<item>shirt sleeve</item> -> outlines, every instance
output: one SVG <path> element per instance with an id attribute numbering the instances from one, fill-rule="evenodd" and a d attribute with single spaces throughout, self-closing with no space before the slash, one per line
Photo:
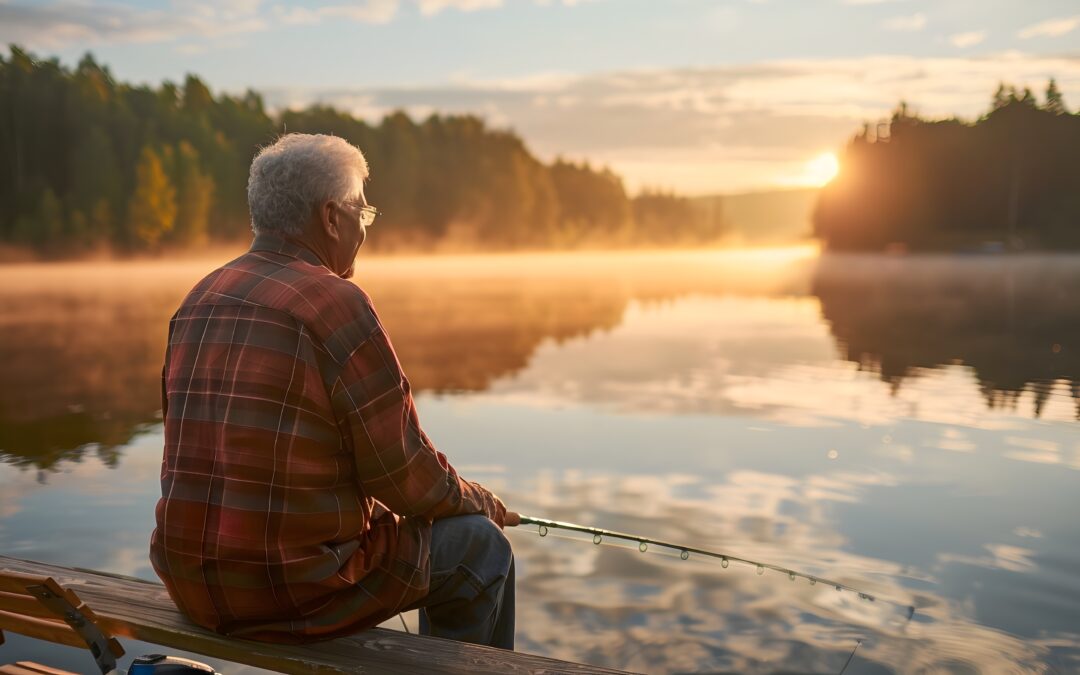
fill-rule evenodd
<path id="1" fill-rule="evenodd" d="M 463 514 L 484 514 L 502 528 L 506 509 L 500 499 L 479 484 L 462 479 L 443 453 L 436 449 L 421 428 L 410 387 L 387 335 L 369 304 L 366 309 L 371 312 L 371 331 L 350 353 L 332 393 L 333 404 L 338 421 L 353 449 L 358 481 L 365 494 L 377 500 L 399 515 L 423 517 L 432 520 Z"/>

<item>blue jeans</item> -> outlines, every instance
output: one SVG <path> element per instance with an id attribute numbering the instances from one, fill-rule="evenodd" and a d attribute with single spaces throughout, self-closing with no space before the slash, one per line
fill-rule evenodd
<path id="1" fill-rule="evenodd" d="M 515 617 L 514 562 L 510 544 L 499 527 L 486 517 L 479 515 L 464 515 L 438 520 L 433 523 L 431 546 L 431 575 L 429 594 L 415 603 L 412 608 L 419 608 L 420 634 L 512 650 L 514 646 Z"/>

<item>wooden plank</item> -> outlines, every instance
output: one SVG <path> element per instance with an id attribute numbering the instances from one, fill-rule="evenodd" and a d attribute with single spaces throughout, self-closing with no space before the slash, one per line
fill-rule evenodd
<path id="1" fill-rule="evenodd" d="M 19 661 L 12 665 L 25 669 L 24 672 L 29 673 L 33 675 L 78 675 L 72 672 L 58 669 L 27 661 Z M 0 674 L 8 672 L 0 669 Z"/>
<path id="2" fill-rule="evenodd" d="M 43 619 L 63 625 L 68 625 L 63 618 L 42 604 L 34 597 L 0 592 L 0 610 L 10 615 Z M 54 592 L 61 591 L 66 598 L 73 598 L 76 602 L 70 603 L 74 605 L 78 602 L 78 608 L 84 617 L 91 618 L 95 624 L 99 621 L 77 597 L 69 591 L 57 588 L 49 590 Z M 105 634 L 106 645 L 115 658 L 120 658 L 125 654 L 122 645 L 115 639 Z M 80 640 L 78 647 L 89 648 L 84 640 Z M 4 643 L 0 632 L 0 644 Z M 16 628 L 8 628 L 17 632 Z"/>
<path id="3" fill-rule="evenodd" d="M 41 616 L 48 619 L 58 619 L 67 623 L 68 611 L 73 608 L 87 621 L 93 625 L 85 628 L 90 632 L 76 626 L 72 626 L 80 636 L 84 638 L 84 645 L 89 648 L 89 644 L 100 638 L 105 640 L 107 647 L 114 657 L 121 658 L 125 653 L 119 642 L 104 631 L 99 618 L 73 591 L 62 587 L 53 579 L 44 577 L 40 579 L 41 583 L 29 583 L 35 579 L 29 576 L 21 576 L 7 571 L 0 571 L 0 578 L 19 579 L 26 585 L 25 590 L 32 594 L 29 599 L 35 603 L 37 607 L 24 607 L 27 611 L 20 611 L 16 613 L 32 616 Z M 11 604 L 18 605 L 25 596 L 10 594 Z M 44 614 L 39 614 L 37 608 L 44 610 Z M 0 601 L 0 609 L 9 609 L 2 606 Z M 61 607 L 55 606 L 59 600 Z"/>
<path id="4" fill-rule="evenodd" d="M 30 595 L 29 591 L 25 590 L 27 586 L 40 585 L 46 581 L 46 577 L 38 575 L 23 573 L 13 570 L 0 573 L 0 592 L 17 594 Z"/>
<path id="5" fill-rule="evenodd" d="M 0 675 L 40 675 L 40 673 L 20 665 L 20 663 L 10 664 L 0 666 Z"/>
<path id="6" fill-rule="evenodd" d="M 69 568 L 0 556 L 0 574 L 6 569 L 19 573 L 52 577 L 64 587 L 75 591 L 86 604 L 93 607 L 104 629 L 116 635 L 285 673 L 359 673 L 376 675 L 424 672 L 458 673 L 468 675 L 484 673 L 513 675 L 526 673 L 611 674 L 624 672 L 532 655 L 382 629 L 373 629 L 340 639 L 308 645 L 286 645 L 246 641 L 219 635 L 192 624 L 178 611 L 161 584 L 112 574 Z"/>
<path id="7" fill-rule="evenodd" d="M 17 594 L 4 592 L 0 592 L 0 610 L 31 617 L 40 618 L 60 619 L 61 617 L 56 616 L 52 611 L 40 604 L 37 599 L 31 596 Z"/>
<path id="8" fill-rule="evenodd" d="M 54 579 L 40 575 L 26 574 L 6 570 L 0 572 L 0 595 L 6 594 L 15 595 L 26 595 L 36 599 L 33 589 L 37 587 L 44 587 L 58 597 L 62 598 L 92 620 L 97 619 L 91 609 L 85 606 L 83 602 L 73 591 L 61 587 Z"/>
<path id="9" fill-rule="evenodd" d="M 64 588 L 51 578 L 45 578 L 41 585 L 58 597 L 62 598 L 79 611 L 85 617 L 95 624 L 97 623 L 97 616 L 72 590 Z"/>
<path id="10" fill-rule="evenodd" d="M 0 611 L 0 630 L 6 630 L 32 638 L 45 640 L 56 643 L 85 649 L 86 645 L 82 638 L 71 629 L 65 622 L 37 618 L 25 617 L 5 611 Z"/>

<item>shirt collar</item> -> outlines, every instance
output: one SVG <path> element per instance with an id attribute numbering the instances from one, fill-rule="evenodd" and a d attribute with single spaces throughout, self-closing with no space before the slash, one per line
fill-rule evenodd
<path id="1" fill-rule="evenodd" d="M 287 240 L 277 234 L 265 233 L 260 233 L 255 236 L 249 251 L 268 251 L 299 259 L 313 265 L 325 267 L 325 265 L 313 251 L 293 241 Z"/>

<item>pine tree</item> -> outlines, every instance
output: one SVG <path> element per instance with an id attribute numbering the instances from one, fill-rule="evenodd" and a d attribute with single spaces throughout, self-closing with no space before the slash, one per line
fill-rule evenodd
<path id="1" fill-rule="evenodd" d="M 128 230 L 133 239 L 133 244 L 153 248 L 174 226 L 177 212 L 176 192 L 165 171 L 160 157 L 150 145 L 144 145 L 136 169 L 136 180 L 135 189 L 129 202 Z"/>
<path id="2" fill-rule="evenodd" d="M 1009 104 L 1010 100 L 1015 99 L 1015 89 L 1010 97 L 1010 91 L 1003 82 L 1001 82 L 994 94 L 992 102 L 992 110 L 997 110 L 1003 108 Z"/>
<path id="3" fill-rule="evenodd" d="M 1067 114 L 1069 110 L 1065 107 L 1062 94 L 1058 87 L 1054 78 L 1051 78 L 1048 83 L 1046 91 L 1046 102 L 1043 109 L 1054 114 L 1059 115 Z"/>
<path id="4" fill-rule="evenodd" d="M 52 188 L 45 188 L 41 193 L 37 207 L 32 215 L 24 215 L 17 219 L 14 228 L 14 238 L 17 242 L 30 245 L 42 249 L 47 248 L 56 249 L 60 243 L 65 227 L 65 217 L 63 205 Z"/>
<path id="5" fill-rule="evenodd" d="M 66 200 L 70 207 L 88 214 L 96 208 L 98 202 L 103 199 L 112 204 L 122 204 L 124 195 L 121 170 L 111 141 L 103 128 L 94 126 L 80 136 L 69 153 L 68 170 L 68 181 L 69 189 Z M 93 234 L 107 236 L 111 229 L 111 228 Z"/>
<path id="6" fill-rule="evenodd" d="M 178 198 L 175 224 L 170 239 L 178 243 L 191 246 L 202 245 L 208 241 L 209 215 L 213 200 L 215 185 L 212 177 L 201 170 L 198 153 L 191 144 L 182 140 L 177 149 L 175 172 Z"/>
<path id="7" fill-rule="evenodd" d="M 113 241 L 112 232 L 116 229 L 117 224 L 113 209 L 108 199 L 101 198 L 97 201 L 91 210 L 88 217 L 88 240 L 92 243 L 108 243 Z"/>
<path id="8" fill-rule="evenodd" d="M 204 113 L 212 108 L 214 104 L 213 96 L 206 85 L 196 76 L 189 74 L 186 78 L 180 98 L 182 108 L 186 111 L 193 114 L 200 114 Z"/>

